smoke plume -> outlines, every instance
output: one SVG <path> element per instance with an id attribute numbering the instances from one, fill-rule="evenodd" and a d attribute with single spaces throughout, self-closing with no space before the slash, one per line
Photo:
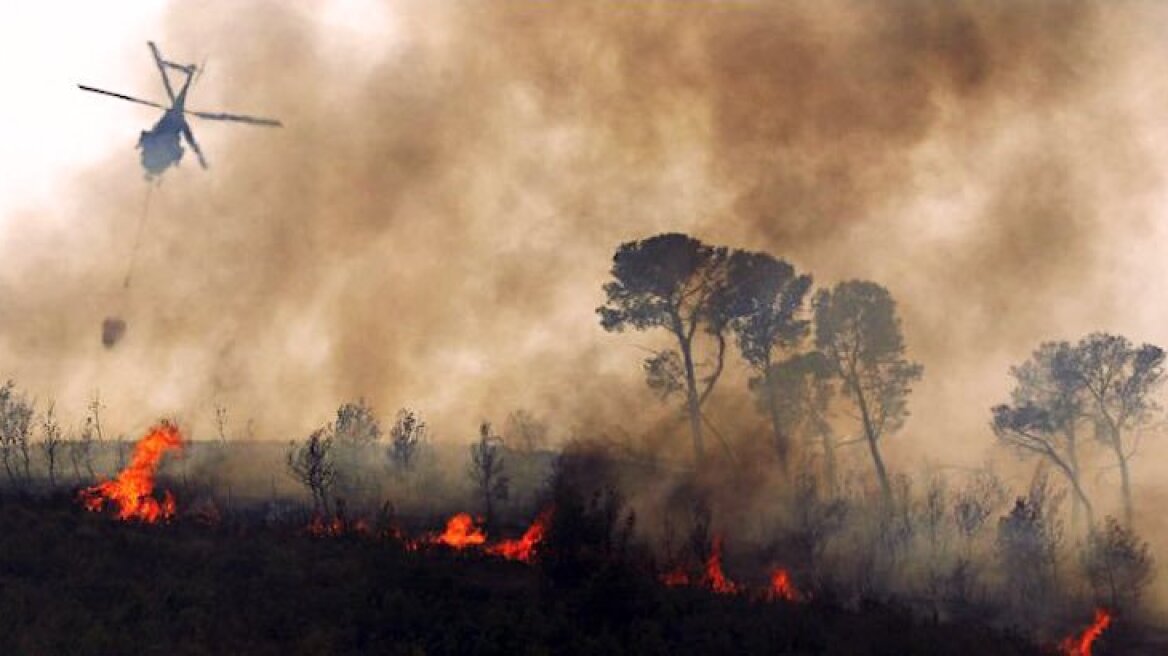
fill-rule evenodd
<path id="1" fill-rule="evenodd" d="M 210 63 L 192 93 L 191 106 L 278 117 L 282 131 L 204 122 L 194 126 L 213 168 L 204 174 L 190 158 L 155 190 L 130 289 L 121 286 L 145 192 L 129 135 L 104 166 L 62 184 L 58 204 L 10 222 L 2 243 L 0 347 L 9 373 L 38 396 L 80 408 L 95 389 L 128 432 L 166 413 L 209 432 L 212 404 L 227 405 L 238 425 L 251 418 L 259 438 L 298 438 L 326 419 L 341 400 L 365 396 L 385 417 L 402 404 L 421 409 L 440 439 L 470 439 L 478 422 L 523 406 L 551 418 L 557 435 L 620 425 L 629 436 L 648 431 L 681 441 L 684 426 L 642 386 L 638 361 L 660 336 L 605 334 L 593 313 L 616 245 L 662 231 L 685 231 L 711 243 L 765 250 L 788 259 L 825 286 L 850 277 L 877 280 L 898 298 L 911 355 L 925 364 L 925 378 L 910 400 L 914 413 L 892 457 L 974 461 L 991 448 L 987 409 L 1007 393 L 1006 370 L 1045 338 L 1075 338 L 1092 328 L 1125 331 L 1137 340 L 1168 341 L 1144 283 L 1163 272 L 1148 260 L 1166 238 L 1155 226 L 1161 164 L 1153 122 L 1166 86 L 1141 74 L 1159 55 L 1163 8 L 1151 3 L 975 2 L 385 2 L 361 22 L 322 19 L 322 2 L 216 1 L 172 11 L 159 42 L 170 59 Z M 114 349 L 101 346 L 101 321 L 109 315 L 125 318 L 126 332 Z M 729 431 L 741 415 L 725 400 L 713 419 Z M 739 394 L 743 370 L 735 361 L 722 390 Z M 159 86 L 143 48 L 142 89 Z"/>

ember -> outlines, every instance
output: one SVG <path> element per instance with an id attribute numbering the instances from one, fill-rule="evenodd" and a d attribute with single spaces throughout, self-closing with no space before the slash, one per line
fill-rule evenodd
<path id="1" fill-rule="evenodd" d="M 767 599 L 772 600 L 798 601 L 801 596 L 793 584 L 788 571 L 781 568 L 777 568 L 772 571 L 771 576 L 770 586 L 767 593 Z"/>
<path id="2" fill-rule="evenodd" d="M 311 519 L 306 532 L 315 537 L 334 537 L 339 536 L 345 533 L 345 527 L 344 522 L 339 516 L 335 516 L 330 520 L 326 520 L 320 513 L 315 513 Z"/>
<path id="3" fill-rule="evenodd" d="M 175 500 L 169 491 L 165 491 L 161 502 L 153 497 L 154 477 L 162 457 L 168 450 L 181 450 L 183 444 L 181 435 L 175 425 L 164 421 L 154 428 L 135 445 L 132 461 L 115 479 L 104 481 L 81 491 L 77 497 L 88 511 L 100 512 L 108 500 L 117 507 L 117 517 L 122 520 L 135 520 L 152 523 L 173 517 L 176 510 Z"/>
<path id="4" fill-rule="evenodd" d="M 1094 622 L 1080 634 L 1067 637 L 1060 645 L 1060 649 L 1065 656 L 1091 656 L 1093 644 L 1110 624 L 1112 617 L 1108 610 L 1096 608 Z"/>
<path id="5" fill-rule="evenodd" d="M 660 575 L 659 579 L 661 583 L 669 587 L 673 587 L 688 586 L 690 582 L 689 576 L 683 568 L 679 566 Z"/>

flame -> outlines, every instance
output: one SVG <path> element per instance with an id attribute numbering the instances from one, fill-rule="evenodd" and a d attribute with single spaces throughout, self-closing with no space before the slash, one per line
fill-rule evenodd
<path id="1" fill-rule="evenodd" d="M 136 520 L 153 523 L 173 517 L 176 510 L 175 498 L 169 491 L 165 491 L 161 502 L 153 497 L 154 477 L 162 457 L 168 450 L 181 450 L 183 443 L 181 434 L 175 425 L 165 421 L 150 430 L 135 446 L 131 463 L 112 480 L 103 481 L 80 492 L 78 498 L 88 511 L 100 512 L 108 500 L 117 506 L 117 517 L 121 520 Z"/>
<path id="2" fill-rule="evenodd" d="M 458 513 L 450 518 L 447 522 L 445 531 L 432 539 L 432 543 L 445 545 L 457 549 L 483 545 L 487 537 L 469 513 Z"/>
<path id="3" fill-rule="evenodd" d="M 314 537 L 335 537 L 345 534 L 345 525 L 343 520 L 339 516 L 335 516 L 330 520 L 326 520 L 320 513 L 314 513 L 307 528 L 307 532 Z"/>
<path id="4" fill-rule="evenodd" d="M 788 571 L 782 568 L 776 568 L 771 572 L 770 586 L 767 592 L 767 599 L 772 600 L 799 601 L 801 597 L 798 591 L 794 586 Z"/>
<path id="5" fill-rule="evenodd" d="M 726 577 L 722 569 L 721 559 L 722 541 L 720 537 L 716 537 L 713 542 L 711 553 L 705 564 L 705 582 L 712 591 L 721 594 L 731 594 L 737 591 L 738 586 Z"/>
<path id="6" fill-rule="evenodd" d="M 520 538 L 512 540 L 506 540 L 487 548 L 487 552 L 507 559 L 530 563 L 535 555 L 537 547 L 543 540 L 552 516 L 553 508 L 547 508 L 538 515 L 531 525 Z"/>
<path id="7" fill-rule="evenodd" d="M 1073 635 L 1066 638 L 1060 645 L 1060 649 L 1065 656 L 1091 656 L 1092 646 L 1095 641 L 1111 623 L 1113 615 L 1105 609 L 1096 609 L 1093 623 L 1078 636 Z"/>
<path id="8" fill-rule="evenodd" d="M 336 537 L 348 535 L 370 536 L 372 532 L 368 521 L 364 517 L 349 521 L 342 514 L 336 514 L 331 519 L 327 519 L 319 513 L 314 513 L 305 532 L 314 537 Z"/>
<path id="9" fill-rule="evenodd" d="M 669 587 L 689 586 L 690 579 L 688 574 L 683 567 L 679 566 L 660 575 L 659 579 L 661 583 Z"/>

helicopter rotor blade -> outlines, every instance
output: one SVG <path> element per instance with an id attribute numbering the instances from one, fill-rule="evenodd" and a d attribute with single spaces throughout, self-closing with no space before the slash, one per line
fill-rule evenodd
<path id="1" fill-rule="evenodd" d="M 203 61 L 199 66 L 195 68 L 194 73 L 194 77 L 192 81 L 192 86 L 198 82 L 201 78 L 205 71 L 207 60 L 206 56 Z"/>
<path id="2" fill-rule="evenodd" d="M 148 45 L 152 52 L 169 99 L 173 103 L 175 100 L 175 95 L 166 71 L 166 62 L 163 58 L 159 50 L 154 42 L 148 41 Z"/>
<path id="3" fill-rule="evenodd" d="M 184 122 L 182 129 L 182 133 L 185 139 L 195 153 L 203 169 L 207 169 L 208 165 L 201 149 L 194 138 L 193 133 L 188 125 Z"/>
<path id="4" fill-rule="evenodd" d="M 140 99 L 130 96 L 84 85 L 78 84 L 78 87 L 82 90 L 109 96 L 152 107 L 166 110 L 167 108 L 160 104 Z"/>
<path id="5" fill-rule="evenodd" d="M 185 113 L 199 118 L 208 120 L 231 121 L 241 122 L 254 125 L 274 127 L 283 127 L 283 124 L 278 120 L 241 115 L 237 115 L 224 113 L 215 113 L 192 111 L 185 111 Z"/>

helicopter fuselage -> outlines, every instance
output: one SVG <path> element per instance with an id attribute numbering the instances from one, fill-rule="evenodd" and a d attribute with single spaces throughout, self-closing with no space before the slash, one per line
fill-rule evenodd
<path id="1" fill-rule="evenodd" d="M 168 168 L 180 162 L 185 152 L 180 142 L 181 133 L 185 120 L 173 110 L 169 110 L 149 131 L 141 131 L 137 146 L 140 151 L 141 163 L 149 178 L 160 175 Z"/>
<path id="2" fill-rule="evenodd" d="M 148 178 L 160 175 L 168 168 L 179 163 L 185 151 L 181 144 L 181 135 L 184 129 L 189 130 L 184 114 L 185 101 L 191 81 L 191 75 L 188 71 L 187 77 L 179 93 L 173 99 L 173 104 L 150 130 L 141 132 L 137 146 L 140 151 L 141 162 Z"/>

